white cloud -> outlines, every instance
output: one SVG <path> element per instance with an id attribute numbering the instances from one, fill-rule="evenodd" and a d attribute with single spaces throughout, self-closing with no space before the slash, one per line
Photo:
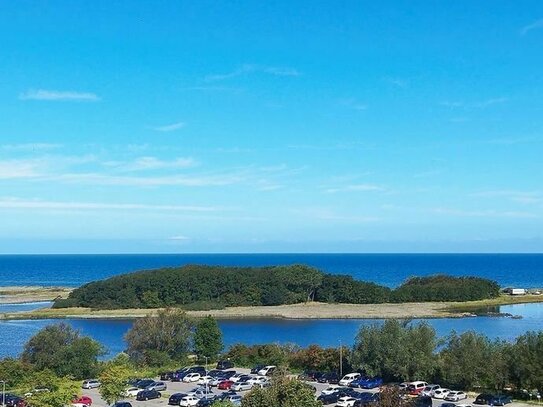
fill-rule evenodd
<path id="1" fill-rule="evenodd" d="M 472 194 L 472 196 L 476 197 L 491 198 L 504 198 L 518 203 L 525 204 L 538 204 L 543 202 L 543 193 L 535 191 L 528 191 L 506 190 L 486 190 L 488 191 L 483 191 Z"/>
<path id="2" fill-rule="evenodd" d="M 100 99 L 96 94 L 88 92 L 64 91 L 50 90 L 46 90 L 40 89 L 38 90 L 29 90 L 19 95 L 19 99 L 24 100 L 58 101 L 99 101 Z"/>
<path id="3" fill-rule="evenodd" d="M 204 79 L 208 82 L 219 81 L 229 79 L 236 77 L 254 73 L 263 73 L 274 76 L 300 76 L 300 73 L 296 69 L 287 67 L 263 66 L 256 65 L 252 64 L 244 64 L 239 68 L 233 71 L 227 73 L 221 74 L 217 74 L 207 75 Z"/>
<path id="4" fill-rule="evenodd" d="M 22 144 L 11 144 L 1 145 L 0 150 L 11 151 L 47 151 L 62 148 L 63 146 L 62 144 L 44 143 L 26 143 Z"/>
<path id="5" fill-rule="evenodd" d="M 495 105 L 502 104 L 508 102 L 509 98 L 501 96 L 503 97 L 499 97 L 491 98 L 479 101 L 469 102 L 469 103 L 461 101 L 446 101 L 440 102 L 440 105 L 452 109 L 472 109 L 476 108 L 481 109 L 489 107 Z"/>
<path id="6" fill-rule="evenodd" d="M 190 240 L 190 238 L 186 236 L 181 235 L 177 235 L 169 238 L 169 240 L 174 241 L 178 241 L 178 242 Z"/>
<path id="7" fill-rule="evenodd" d="M 181 169 L 193 167 L 197 165 L 197 161 L 190 157 L 182 157 L 171 160 L 161 160 L 155 157 L 149 156 L 143 156 L 145 157 L 140 157 L 130 162 L 115 161 L 105 162 L 104 165 L 110 167 L 123 171 L 139 171 L 148 170 L 171 169 Z"/>
<path id="8" fill-rule="evenodd" d="M 543 28 L 543 18 L 525 26 L 520 30 L 520 34 L 523 36 L 530 32 L 530 31 Z"/>
<path id="9" fill-rule="evenodd" d="M 38 160 L 20 160 L 14 159 L 12 160 L 6 160 L 0 161 L 0 179 L 6 179 L 29 178 L 39 176 L 41 173 L 42 163 Z"/>
<path id="10" fill-rule="evenodd" d="M 435 208 L 433 211 L 438 214 L 462 217 L 487 218 L 539 218 L 539 216 L 535 214 L 526 212 L 512 211 L 481 210 L 467 210 L 447 208 Z"/>
<path id="11" fill-rule="evenodd" d="M 154 127 L 153 130 L 161 132 L 171 132 L 185 127 L 187 123 L 183 122 L 178 122 L 172 124 Z"/>
<path id="12" fill-rule="evenodd" d="M 335 188 L 329 188 L 324 191 L 328 193 L 349 192 L 364 192 L 383 191 L 386 189 L 382 186 L 371 184 L 353 184 L 349 185 Z"/>
<path id="13" fill-rule="evenodd" d="M 50 210 L 119 210 L 123 211 L 128 210 L 148 210 L 155 211 L 188 212 L 215 212 L 223 209 L 217 207 L 201 206 L 167 205 L 144 204 L 132 203 L 107 203 L 85 202 L 66 202 L 58 201 L 28 200 L 9 197 L 7 198 L 0 198 L 0 208 L 7 209 L 27 209 Z"/>

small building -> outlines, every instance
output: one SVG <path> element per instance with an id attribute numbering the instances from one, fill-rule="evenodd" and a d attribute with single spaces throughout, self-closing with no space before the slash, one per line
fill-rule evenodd
<path id="1" fill-rule="evenodd" d="M 504 290 L 507 293 L 511 295 L 526 295 L 527 293 L 526 289 L 520 288 L 508 288 Z"/>

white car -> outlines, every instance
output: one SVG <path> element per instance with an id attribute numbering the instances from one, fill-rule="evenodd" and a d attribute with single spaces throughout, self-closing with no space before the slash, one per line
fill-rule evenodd
<path id="1" fill-rule="evenodd" d="M 357 401 L 357 399 L 352 397 L 347 396 L 345 397 L 341 397 L 338 401 L 336 405 L 338 407 L 353 407 L 355 402 Z"/>
<path id="2" fill-rule="evenodd" d="M 441 386 L 439 385 L 434 384 L 430 384 L 425 387 L 424 388 L 421 393 L 422 396 L 432 396 L 432 395 L 434 391 L 441 388 Z"/>
<path id="3" fill-rule="evenodd" d="M 449 389 L 445 388 L 441 388 L 434 390 L 430 396 L 436 399 L 444 399 L 450 391 Z"/>
<path id="4" fill-rule="evenodd" d="M 213 394 L 212 390 L 208 388 L 208 389 L 201 387 L 197 387 L 186 393 L 188 397 L 189 396 L 194 396 L 200 399 Z"/>
<path id="5" fill-rule="evenodd" d="M 460 403 L 455 405 L 457 406 L 455 407 L 473 407 L 469 404 L 465 403 Z"/>
<path id="6" fill-rule="evenodd" d="M 200 379 L 201 375 L 198 373 L 189 373 L 183 378 L 183 382 L 188 383 L 196 382 Z"/>
<path id="7" fill-rule="evenodd" d="M 259 376 L 255 377 L 250 378 L 252 379 L 247 380 L 247 383 L 251 384 L 253 386 L 261 386 L 261 387 L 265 385 L 269 382 L 269 379 L 267 377 L 263 376 Z"/>
<path id="8" fill-rule="evenodd" d="M 231 387 L 232 390 L 235 391 L 244 391 L 251 390 L 253 386 L 253 384 L 246 381 L 244 382 L 240 382 L 234 383 Z"/>
<path id="9" fill-rule="evenodd" d="M 268 365 L 258 371 L 257 374 L 262 376 L 266 376 L 271 374 L 276 368 L 276 366 L 272 365 Z"/>
<path id="10" fill-rule="evenodd" d="M 235 374 L 231 376 L 229 380 L 235 383 L 239 381 L 241 377 L 247 375 L 243 373 L 235 373 Z"/>
<path id="11" fill-rule="evenodd" d="M 141 389 L 137 387 L 130 387 L 123 392 L 123 396 L 126 397 L 134 397 L 143 389 Z"/>
<path id="12" fill-rule="evenodd" d="M 217 376 L 219 377 L 213 378 L 208 382 L 208 386 L 213 387 L 219 386 L 218 385 L 219 383 L 225 380 L 225 378 L 221 376 Z"/>
<path id="13" fill-rule="evenodd" d="M 351 373 L 346 375 L 339 381 L 339 385 L 342 386 L 349 386 L 350 383 L 359 378 L 360 378 L 361 374 L 359 373 Z"/>
<path id="14" fill-rule="evenodd" d="M 214 378 L 211 376 L 207 375 L 205 376 L 201 376 L 197 381 L 197 383 L 202 385 L 209 384 Z"/>
<path id="15" fill-rule="evenodd" d="M 186 396 L 182 398 L 179 405 L 183 407 L 189 407 L 196 406 L 198 403 L 200 399 L 194 396 Z"/>
<path id="16" fill-rule="evenodd" d="M 334 393 L 338 391 L 338 390 L 341 386 L 336 385 L 332 385 L 327 388 L 323 390 L 322 390 L 321 394 L 324 395 L 329 395 Z"/>
<path id="17" fill-rule="evenodd" d="M 95 379 L 88 379 L 90 380 L 85 380 L 82 385 L 82 388 L 85 389 L 91 389 L 100 387 L 101 384 L 99 380 Z"/>
<path id="18" fill-rule="evenodd" d="M 451 391 L 445 396 L 444 400 L 456 402 L 462 400 L 467 399 L 467 394 L 461 391 Z"/>

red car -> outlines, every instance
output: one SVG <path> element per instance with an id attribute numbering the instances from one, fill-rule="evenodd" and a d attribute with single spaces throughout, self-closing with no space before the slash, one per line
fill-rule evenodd
<path id="1" fill-rule="evenodd" d="M 88 396 L 82 395 L 84 396 L 78 397 L 74 397 L 73 401 L 72 399 L 72 404 L 83 404 L 89 406 L 93 405 L 92 404 L 92 399 Z"/>
<path id="2" fill-rule="evenodd" d="M 223 390 L 229 390 L 234 383 L 233 381 L 229 380 L 224 380 L 218 384 L 218 389 Z"/>

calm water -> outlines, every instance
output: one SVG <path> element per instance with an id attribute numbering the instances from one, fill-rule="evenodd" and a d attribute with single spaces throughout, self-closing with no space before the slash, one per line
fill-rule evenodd
<path id="1" fill-rule="evenodd" d="M 261 319 L 257 320 L 228 320 L 220 321 L 220 326 L 223 332 L 226 347 L 239 342 L 250 344 L 277 342 L 282 343 L 294 343 L 304 346 L 315 343 L 325 346 L 337 346 L 341 340 L 343 344 L 352 344 L 360 326 L 383 322 L 379 320 L 298 320 Z M 543 304 L 525 304 L 501 307 L 501 311 L 523 316 L 522 319 L 487 317 L 433 319 L 427 320 L 436 330 L 439 336 L 444 336 L 455 330 L 459 333 L 472 330 L 482 333 L 492 338 L 511 340 L 530 330 L 539 330 L 543 328 Z M 133 323 L 129 320 L 87 320 L 69 319 L 64 321 L 83 333 L 92 337 L 106 346 L 111 356 L 125 349 L 123 336 Z M 17 355 L 21 352 L 24 344 L 31 336 L 45 326 L 60 321 L 46 320 L 28 320 L 0 322 L 0 357 Z M 24 305 L 25 309 L 40 306 L 39 305 Z M 6 306 L 0 304 L 0 313 L 6 310 Z"/>
<path id="2" fill-rule="evenodd" d="M 78 286 L 87 282 L 137 270 L 191 264 L 254 266 L 300 263 L 309 264 L 329 273 L 349 274 L 358 279 L 370 281 L 389 286 L 399 285 L 410 276 L 421 276 L 438 273 L 453 275 L 473 275 L 494 279 L 503 286 L 543 287 L 543 254 L 350 254 L 183 254 L 179 255 L 39 255 L 0 255 L 0 286 L 20 285 L 65 286 Z"/>

